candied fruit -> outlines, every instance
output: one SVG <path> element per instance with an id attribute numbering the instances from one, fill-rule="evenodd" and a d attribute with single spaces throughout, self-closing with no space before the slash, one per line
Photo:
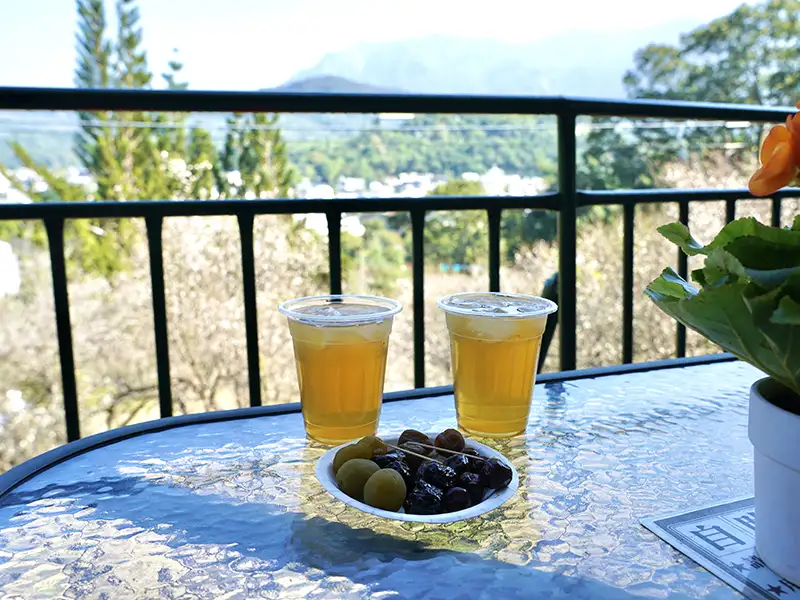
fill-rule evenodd
<path id="1" fill-rule="evenodd" d="M 420 467 L 423 462 L 430 462 L 420 457 L 423 456 L 431 456 L 433 451 L 420 445 L 420 444 L 413 442 L 406 442 L 400 445 L 401 449 L 406 451 L 406 461 L 410 468 L 415 471 Z"/>
<path id="2" fill-rule="evenodd" d="M 372 451 L 368 447 L 356 444 L 351 444 L 338 450 L 333 461 L 333 468 L 334 474 L 337 474 L 342 465 L 352 459 L 368 459 L 372 458 Z"/>
<path id="3" fill-rule="evenodd" d="M 472 461 L 469 457 L 460 454 L 456 455 L 453 455 L 446 460 L 445 464 L 452 469 L 453 469 L 457 476 L 461 475 L 462 473 L 470 471 Z"/>
<path id="4" fill-rule="evenodd" d="M 481 476 L 475 473 L 467 472 L 461 474 L 457 479 L 455 485 L 466 490 L 470 497 L 473 506 L 474 505 L 479 504 L 483 499 L 485 489 L 481 482 Z"/>
<path id="5" fill-rule="evenodd" d="M 436 437 L 435 444 L 436 447 L 443 450 L 448 450 L 456 452 L 461 452 L 465 446 L 465 441 L 463 435 L 457 430 L 450 428 L 442 432 Z"/>
<path id="6" fill-rule="evenodd" d="M 349 496 L 359 501 L 363 501 L 364 490 L 365 484 L 373 474 L 379 470 L 378 465 L 372 461 L 360 458 L 354 458 L 343 464 L 336 475 L 336 479 L 339 489 Z"/>
<path id="7" fill-rule="evenodd" d="M 463 488 L 459 487 L 453 487 L 445 492 L 442 499 L 442 507 L 445 512 L 453 512 L 466 509 L 472 505 L 471 498 L 467 491 Z"/>
<path id="8" fill-rule="evenodd" d="M 406 455 L 402 452 L 394 450 L 385 454 L 373 457 L 373 461 L 377 464 L 382 468 L 386 468 L 390 464 L 396 461 L 404 461 Z"/>
<path id="9" fill-rule="evenodd" d="M 407 442 L 414 442 L 429 445 L 433 445 L 432 440 L 425 434 L 416 430 L 408 429 L 403 431 L 398 439 L 397 445 L 401 446 Z"/>
<path id="10" fill-rule="evenodd" d="M 406 498 L 404 505 L 405 511 L 410 514 L 429 515 L 437 514 L 441 512 L 442 491 L 424 481 L 420 480 Z"/>
<path id="11" fill-rule="evenodd" d="M 436 461 L 428 461 L 420 467 L 417 476 L 420 479 L 442 490 L 452 487 L 456 477 L 455 471 L 451 468 L 443 464 Z"/>
<path id="12" fill-rule="evenodd" d="M 385 454 L 390 450 L 383 440 L 375 436 L 367 436 L 358 441 L 357 445 L 365 446 L 370 449 L 372 457 Z"/>
<path id="13" fill-rule="evenodd" d="M 480 474 L 482 482 L 486 487 L 496 490 L 504 488 L 510 483 L 513 473 L 510 467 L 503 462 L 495 458 L 490 458 L 484 462 Z"/>
<path id="14" fill-rule="evenodd" d="M 386 468 L 374 472 L 367 481 L 365 485 L 363 494 L 365 503 L 373 507 L 390 511 L 397 511 L 402 507 L 406 497 L 406 484 L 401 474 L 392 469 Z"/>
<path id="15" fill-rule="evenodd" d="M 392 469 L 400 474 L 406 484 L 407 491 L 410 491 L 415 482 L 414 475 L 408 465 L 403 460 L 395 460 L 387 465 L 385 468 Z"/>

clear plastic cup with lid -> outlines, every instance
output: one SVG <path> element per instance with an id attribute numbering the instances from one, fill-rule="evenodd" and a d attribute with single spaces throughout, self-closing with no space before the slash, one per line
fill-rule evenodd
<path id="1" fill-rule="evenodd" d="M 392 328 L 394 316 L 403 310 L 399 302 L 378 296 L 328 295 L 294 299 L 280 304 L 279 311 L 286 316 L 293 342 L 303 415 L 307 434 L 313 439 L 326 443 L 337 443 L 374 434 L 377 430 L 381 406 L 389 338 Z"/>
<path id="2" fill-rule="evenodd" d="M 472 434 L 493 437 L 509 437 L 523 432 L 527 426 L 537 371 L 541 342 L 548 316 L 557 310 L 557 305 L 548 299 L 522 294 L 491 292 L 467 292 L 445 296 L 438 301 L 438 305 L 445 313 L 450 338 L 452 371 L 454 384 L 455 402 L 459 427 Z"/>

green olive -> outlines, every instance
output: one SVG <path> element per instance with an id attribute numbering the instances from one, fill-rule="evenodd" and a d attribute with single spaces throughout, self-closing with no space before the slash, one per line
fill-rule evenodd
<path id="1" fill-rule="evenodd" d="M 385 454 L 390 450 L 383 440 L 375 436 L 366 436 L 356 444 L 370 448 L 372 457 Z"/>
<path id="2" fill-rule="evenodd" d="M 373 507 L 390 511 L 398 511 L 402 506 L 406 496 L 406 485 L 401 475 L 397 471 L 387 468 L 379 470 L 372 474 L 366 483 L 364 489 L 364 502 Z"/>
<path id="3" fill-rule="evenodd" d="M 370 460 L 359 458 L 354 458 L 343 464 L 336 475 L 337 484 L 340 490 L 349 496 L 359 501 L 363 501 L 365 485 L 372 475 L 379 470 L 378 465 Z"/>
<path id="4" fill-rule="evenodd" d="M 352 459 L 372 459 L 372 450 L 366 446 L 355 444 L 351 444 L 340 449 L 336 454 L 333 461 L 333 468 L 334 474 L 337 474 L 341 467 L 347 462 Z"/>

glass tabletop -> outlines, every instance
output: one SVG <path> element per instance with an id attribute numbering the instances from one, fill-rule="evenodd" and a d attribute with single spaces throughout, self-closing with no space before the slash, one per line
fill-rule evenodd
<path id="1" fill-rule="evenodd" d="M 0 598 L 444 598 L 740 598 L 738 594 L 638 524 L 641 518 L 752 494 L 752 451 L 746 432 L 748 388 L 761 374 L 740 361 L 537 385 L 530 424 L 525 435 L 490 443 L 512 460 L 520 475 L 520 490 L 507 504 L 482 517 L 447 525 L 429 525 L 382 520 L 346 506 L 323 491 L 314 474 L 315 462 L 327 448 L 305 440 L 301 415 L 294 414 L 198 424 L 141 435 L 89 451 L 50 468 L 0 497 Z M 380 432 L 398 432 L 408 427 L 433 432 L 456 424 L 452 395 L 384 404 Z"/>

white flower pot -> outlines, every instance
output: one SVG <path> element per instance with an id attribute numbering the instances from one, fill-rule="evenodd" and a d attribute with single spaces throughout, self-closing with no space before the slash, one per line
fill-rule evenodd
<path id="1" fill-rule="evenodd" d="M 778 406 L 791 393 L 769 377 L 758 381 L 750 388 L 749 437 L 754 447 L 756 548 L 761 559 L 777 574 L 800 586 L 800 416 Z"/>

